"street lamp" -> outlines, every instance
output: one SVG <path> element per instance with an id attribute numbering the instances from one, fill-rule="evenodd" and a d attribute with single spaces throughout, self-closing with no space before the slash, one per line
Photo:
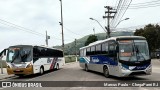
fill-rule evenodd
<path id="1" fill-rule="evenodd" d="M 88 18 L 95 21 L 96 21 L 106 33 L 107 33 L 106 29 L 101 25 L 99 21 L 93 18 Z M 106 37 L 107 39 L 107 34 Z"/>
<path id="2" fill-rule="evenodd" d="M 116 24 L 115 28 L 123 21 L 130 19 L 131 18 L 126 18 L 124 19 L 119 21 L 117 25 Z"/>
<path id="3" fill-rule="evenodd" d="M 105 28 L 99 23 L 99 21 L 93 18 L 88 18 L 95 21 L 100 25 L 102 29 L 106 32 Z"/>

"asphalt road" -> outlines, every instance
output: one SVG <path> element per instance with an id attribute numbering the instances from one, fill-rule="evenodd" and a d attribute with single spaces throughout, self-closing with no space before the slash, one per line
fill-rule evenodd
<path id="1" fill-rule="evenodd" d="M 30 81 L 117 81 L 121 82 L 130 81 L 160 81 L 160 60 L 152 60 L 152 75 L 144 76 L 131 77 L 125 78 L 120 78 L 111 76 L 110 78 L 105 78 L 102 73 L 95 72 L 91 71 L 88 72 L 84 71 L 80 66 L 79 68 L 79 63 L 77 62 L 66 64 L 62 69 L 54 71 L 49 71 L 42 75 L 34 75 L 26 76 L 21 78 L 16 76 L 11 78 L 5 79 L 2 81 L 23 81 L 21 82 Z M 84 87 L 78 86 L 80 87 L 52 87 L 34 88 L 2 88 L 0 89 L 9 90 L 28 90 L 32 89 L 37 90 L 136 90 L 134 89 L 141 90 L 160 90 L 160 88 L 154 87 Z"/>

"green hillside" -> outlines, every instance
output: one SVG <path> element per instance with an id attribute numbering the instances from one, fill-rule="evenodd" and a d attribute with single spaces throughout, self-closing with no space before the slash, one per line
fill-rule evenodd
<path id="1" fill-rule="evenodd" d="M 65 45 L 65 52 L 64 50 L 65 55 L 71 55 L 75 54 L 75 43 L 73 40 L 73 42 L 66 44 Z M 85 36 L 79 39 L 77 39 L 77 53 L 79 53 L 79 48 L 83 47 L 84 45 L 84 44 L 89 36 L 88 34 L 87 36 Z M 122 32 L 112 32 L 111 34 L 112 38 L 114 36 L 132 36 L 133 34 L 133 32 L 126 32 L 122 31 L 124 32 L 120 31 Z M 96 34 L 96 35 L 99 41 L 100 40 L 104 40 L 106 37 L 106 33 L 100 33 Z M 61 46 L 54 46 L 54 48 L 61 48 Z"/>

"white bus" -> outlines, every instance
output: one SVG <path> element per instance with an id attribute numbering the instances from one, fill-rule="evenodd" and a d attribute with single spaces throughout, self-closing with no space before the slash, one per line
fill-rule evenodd
<path id="1" fill-rule="evenodd" d="M 104 76 L 107 77 L 110 75 L 119 77 L 123 77 L 139 75 L 150 75 L 152 71 L 151 59 L 149 53 L 148 45 L 146 40 L 144 37 L 138 36 L 120 36 L 116 37 L 112 37 L 104 40 L 97 41 L 92 43 L 87 46 L 80 48 L 80 60 L 79 62 L 81 67 L 85 69 L 86 71 L 91 70 L 104 73 Z"/>
<path id="2" fill-rule="evenodd" d="M 46 71 L 49 70 L 62 68 L 62 64 L 63 66 L 65 62 L 64 61 L 63 52 L 64 51 L 53 48 L 44 47 L 40 46 L 24 45 L 18 45 L 14 46 L 10 46 L 10 47 L 6 49 L 1 52 L 1 58 L 7 62 L 7 70 L 8 74 L 14 74 L 20 76 L 34 74 L 38 73 L 43 74 L 45 70 Z"/>

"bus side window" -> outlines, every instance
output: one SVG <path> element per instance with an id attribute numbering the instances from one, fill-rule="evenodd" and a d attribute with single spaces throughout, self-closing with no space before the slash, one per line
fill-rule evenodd
<path id="1" fill-rule="evenodd" d="M 91 55 L 95 55 L 95 46 L 92 46 L 91 49 Z"/>
<path id="2" fill-rule="evenodd" d="M 102 49 L 101 53 L 107 55 L 108 53 L 108 42 L 106 42 L 102 44 Z"/>
<path id="3" fill-rule="evenodd" d="M 114 41 L 110 41 L 109 46 L 109 55 L 110 57 L 114 57 L 116 59 L 117 52 L 116 51 L 116 43 Z"/>
<path id="4" fill-rule="evenodd" d="M 38 48 L 36 47 L 34 47 L 33 50 L 33 62 L 37 61 L 38 60 L 40 56 L 39 57 L 39 52 L 40 52 Z"/>
<path id="5" fill-rule="evenodd" d="M 82 58 L 83 54 L 83 49 L 81 49 L 80 51 L 80 55 Z"/>
<path id="6" fill-rule="evenodd" d="M 90 56 L 90 51 L 91 53 L 90 48 L 91 47 L 88 47 L 86 52 L 86 56 Z"/>
<path id="7" fill-rule="evenodd" d="M 101 44 L 97 44 L 99 45 L 96 45 L 96 49 L 95 53 L 97 54 L 101 54 Z"/>
<path id="8" fill-rule="evenodd" d="M 86 49 L 84 49 L 83 54 L 83 56 L 86 56 Z"/>

